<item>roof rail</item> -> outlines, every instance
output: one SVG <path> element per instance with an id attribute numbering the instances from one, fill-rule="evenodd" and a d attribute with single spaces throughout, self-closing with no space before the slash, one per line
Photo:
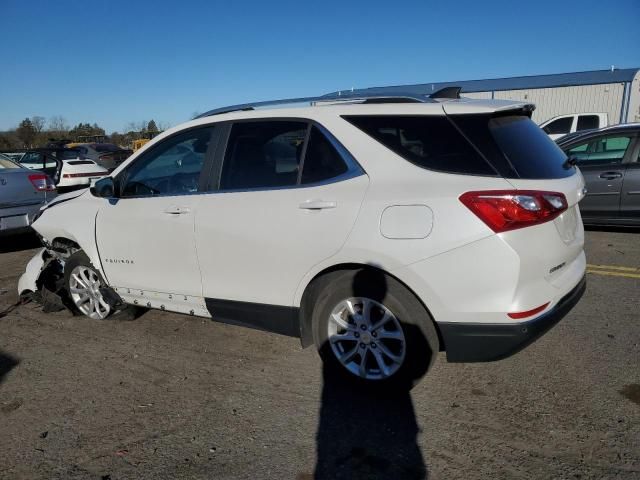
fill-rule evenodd
<path id="1" fill-rule="evenodd" d="M 196 119 L 210 116 L 239 111 L 248 111 L 263 107 L 302 103 L 308 103 L 312 105 L 316 103 L 345 101 L 346 102 L 354 102 L 359 101 L 363 103 L 422 103 L 432 101 L 429 96 L 412 94 L 374 94 L 368 95 L 356 94 L 349 92 L 338 92 L 321 96 L 311 97 L 304 97 L 266 101 L 228 106 L 214 109 L 194 117 Z"/>

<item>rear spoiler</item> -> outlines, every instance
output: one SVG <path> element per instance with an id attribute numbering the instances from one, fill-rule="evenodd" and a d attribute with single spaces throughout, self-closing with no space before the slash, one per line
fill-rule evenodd
<path id="1" fill-rule="evenodd" d="M 474 115 L 475 114 L 486 114 L 494 116 L 517 115 L 524 115 L 531 118 L 532 114 L 535 109 L 535 105 L 530 103 L 505 100 L 481 99 L 470 99 L 464 97 L 457 101 L 442 102 L 442 107 L 447 115 L 464 114 Z"/>

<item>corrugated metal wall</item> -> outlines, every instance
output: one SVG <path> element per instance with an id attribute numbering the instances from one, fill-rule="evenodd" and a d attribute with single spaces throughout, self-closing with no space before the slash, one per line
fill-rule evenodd
<path id="1" fill-rule="evenodd" d="M 561 87 L 551 88 L 496 91 L 494 95 L 494 99 L 506 99 L 530 102 L 536 104 L 536 109 L 533 114 L 533 120 L 540 123 L 559 115 L 574 113 L 595 112 L 606 112 L 609 117 L 609 124 L 615 124 L 619 123 L 624 90 L 624 84 L 620 83 L 610 84 Z M 491 98 L 491 92 L 473 92 L 460 94 L 472 98 Z"/>
<path id="2" fill-rule="evenodd" d="M 627 119 L 628 122 L 640 122 L 640 72 L 638 72 L 631 83 L 630 88 L 630 98 L 628 114 Z"/>
<path id="3" fill-rule="evenodd" d="M 462 92 L 461 96 L 470 98 L 475 99 L 491 99 L 492 97 L 492 93 L 490 92 Z"/>

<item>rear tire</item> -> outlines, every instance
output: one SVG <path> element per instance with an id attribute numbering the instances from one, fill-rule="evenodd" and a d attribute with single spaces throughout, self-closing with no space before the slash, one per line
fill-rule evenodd
<path id="1" fill-rule="evenodd" d="M 320 278 L 312 314 L 314 341 L 326 368 L 350 382 L 356 382 L 367 388 L 383 392 L 411 389 L 427 372 L 433 363 L 439 348 L 438 336 L 431 316 L 414 294 L 393 277 L 371 268 L 334 272 Z"/>

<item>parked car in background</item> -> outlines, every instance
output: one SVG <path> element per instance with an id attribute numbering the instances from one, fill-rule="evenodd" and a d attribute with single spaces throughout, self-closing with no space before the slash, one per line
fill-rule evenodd
<path id="1" fill-rule="evenodd" d="M 558 144 L 571 160 L 576 162 L 586 181 L 587 193 L 585 198 L 579 205 L 585 224 L 627 225 L 632 226 L 640 225 L 640 123 L 633 124 L 622 124 L 575 134 L 559 140 Z"/>
<path id="2" fill-rule="evenodd" d="M 73 148 L 79 150 L 85 158 L 91 159 L 109 171 L 112 171 L 131 155 L 132 151 L 127 149 L 123 149 L 117 145 L 109 143 L 76 143 L 70 144 Z"/>
<path id="3" fill-rule="evenodd" d="M 6 157 L 15 162 L 19 162 L 22 157 L 24 156 L 25 152 L 25 150 L 18 150 L 14 151 L 2 151 L 0 154 Z"/>
<path id="4" fill-rule="evenodd" d="M 29 227 L 38 213 L 40 208 L 56 196 L 56 190 L 52 179 L 44 173 L 33 171 L 23 167 L 6 156 L 0 153 L 0 234 L 17 232 Z"/>
<path id="5" fill-rule="evenodd" d="M 553 117 L 539 125 L 553 140 L 557 140 L 565 135 L 586 130 L 602 128 L 608 126 L 608 113 L 580 113 L 578 114 L 570 114 Z"/>
<path id="6" fill-rule="evenodd" d="M 90 184 L 92 180 L 98 179 L 108 174 L 107 170 L 99 165 L 94 161 L 84 157 L 79 149 L 60 149 L 53 151 L 49 149 L 38 149 L 25 152 L 21 159 L 20 164 L 32 170 L 39 170 L 51 177 L 60 191 L 86 186 Z"/>
<path id="7" fill-rule="evenodd" d="M 410 388 L 427 372 L 441 349 L 452 362 L 494 361 L 519 352 L 563 318 L 582 296 L 585 288 L 584 234 L 578 204 L 584 193 L 584 179 L 559 148 L 530 118 L 534 106 L 520 102 L 462 99 L 437 97 L 369 97 L 318 106 L 255 110 L 251 104 L 213 111 L 155 138 L 111 174 L 83 192 L 46 207 L 34 225 L 46 247 L 30 261 L 17 287 L 21 296 L 38 291 L 39 275 L 49 276 L 80 313 L 97 320 L 134 305 L 189 314 L 299 337 L 304 346 L 315 345 L 331 372 L 379 389 Z M 42 271 L 45 260 L 52 268 Z"/>

